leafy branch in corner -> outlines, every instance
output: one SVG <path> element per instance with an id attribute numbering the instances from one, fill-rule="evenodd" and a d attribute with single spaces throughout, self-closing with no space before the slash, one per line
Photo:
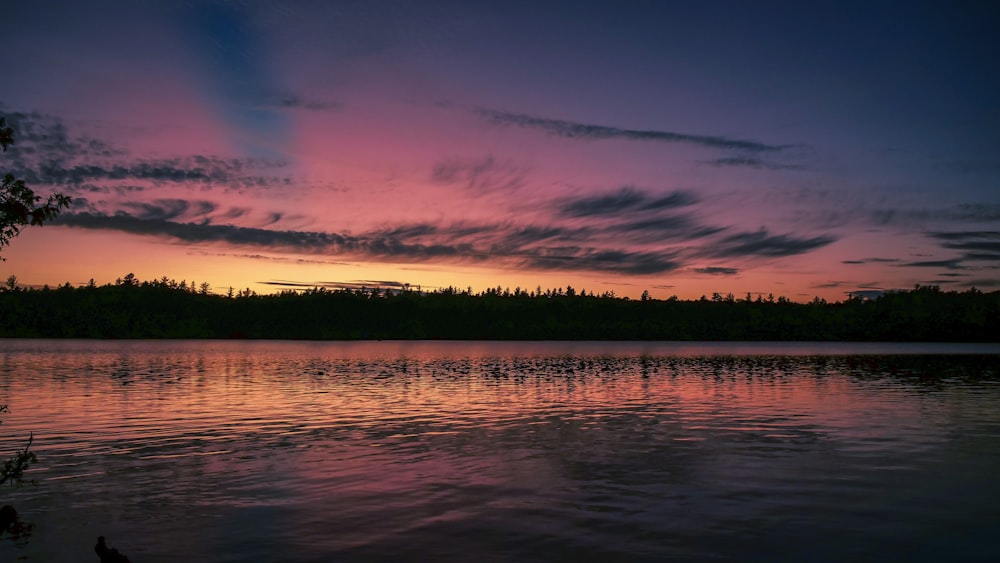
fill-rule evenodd
<path id="1" fill-rule="evenodd" d="M 33 441 L 33 434 L 31 434 L 27 443 L 22 450 L 17 451 L 10 459 L 5 462 L 3 467 L 0 471 L 0 486 L 9 482 L 11 486 L 19 487 L 24 484 L 23 474 L 29 468 L 31 464 L 37 462 L 37 458 L 34 452 L 29 451 Z M 0 412 L 9 412 L 6 405 L 0 405 Z"/>
<path id="2" fill-rule="evenodd" d="M 42 198 L 12 174 L 5 174 L 0 182 L 0 250 L 9 244 L 11 239 L 17 236 L 24 226 L 40 226 L 56 217 L 62 209 L 70 205 L 71 199 L 67 196 L 58 193 L 51 195 L 42 204 Z M 7 126 L 4 118 L 0 116 L 0 147 L 5 153 L 14 140 L 13 129 Z"/>

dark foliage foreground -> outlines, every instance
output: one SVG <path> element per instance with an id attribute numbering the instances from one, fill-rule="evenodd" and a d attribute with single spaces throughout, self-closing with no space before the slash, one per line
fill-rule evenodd
<path id="1" fill-rule="evenodd" d="M 889 293 L 875 300 L 850 299 L 832 304 L 819 299 L 806 304 L 781 299 L 736 299 L 729 295 L 691 301 L 619 298 L 612 295 L 577 294 L 573 289 L 538 292 L 491 290 L 477 294 L 450 288 L 434 292 L 370 290 L 312 290 L 266 295 L 246 291 L 224 295 L 211 294 L 204 283 L 199 290 L 168 280 L 140 282 L 130 275 L 114 285 L 73 287 L 68 284 L 54 289 L 24 289 L 11 282 L 0 294 L 0 337 L 105 338 L 404 339 L 595 340 L 771 340 L 1000 342 L 1000 292 L 944 292 L 935 286 L 919 286 L 913 290 Z"/>

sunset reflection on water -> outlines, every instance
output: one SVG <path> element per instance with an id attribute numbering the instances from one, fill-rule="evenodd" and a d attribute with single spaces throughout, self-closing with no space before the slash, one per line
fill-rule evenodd
<path id="1" fill-rule="evenodd" d="M 300 561 L 432 558 L 439 560 L 600 558 L 637 559 L 737 557 L 836 559 L 876 553 L 944 555 L 941 545 L 900 544 L 899 535 L 947 522 L 955 543 L 979 551 L 1000 550 L 973 537 L 998 494 L 992 478 L 1000 453 L 1000 392 L 990 349 L 957 347 L 958 355 L 913 355 L 919 348 L 859 345 L 807 345 L 588 343 L 508 343 L 92 342 L 6 341 L 0 356 L 0 395 L 12 408 L 2 428 L 5 449 L 11 450 L 33 431 L 39 463 L 30 473 L 40 484 L 8 495 L 37 526 L 28 543 L 0 542 L 0 551 L 36 561 L 80 560 L 100 534 L 138 561 L 173 561 L 184 555 L 200 561 Z M 805 545 L 789 535 L 827 538 Z"/>

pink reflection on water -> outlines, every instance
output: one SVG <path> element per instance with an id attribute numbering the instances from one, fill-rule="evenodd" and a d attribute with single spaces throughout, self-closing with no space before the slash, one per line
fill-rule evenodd
<path id="1" fill-rule="evenodd" d="M 9 448 L 34 431 L 40 463 L 33 471 L 44 487 L 22 493 L 22 504 L 58 507 L 40 520 L 74 527 L 95 510 L 118 515 L 109 522 L 84 524 L 79 535 L 135 535 L 151 525 L 163 531 L 149 542 L 169 546 L 168 536 L 195 535 L 193 543 L 211 551 L 221 541 L 207 532 L 242 539 L 225 550 L 262 549 L 250 536 L 267 522 L 247 523 L 253 513 L 280 524 L 280 544 L 303 557 L 373 548 L 391 539 L 503 520 L 512 529 L 533 520 L 561 535 L 560 521 L 653 510 L 650 499 L 687 499 L 703 487 L 797 494 L 831 471 L 846 473 L 870 458 L 895 471 L 914 467 L 914 458 L 945 443 L 949 430 L 969 416 L 996 417 L 966 393 L 942 394 L 880 371 L 880 356 L 818 356 L 824 345 L 757 345 L 613 343 L 217 342 L 85 342 L 10 341 L 0 357 L 1 392 L 11 406 L 2 445 Z M 176 520 L 177 513 L 193 514 L 189 520 Z M 599 491 L 577 499 L 581 489 Z"/>

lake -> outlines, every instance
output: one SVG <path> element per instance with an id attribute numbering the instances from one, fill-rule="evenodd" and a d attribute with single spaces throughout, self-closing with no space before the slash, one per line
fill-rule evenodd
<path id="1" fill-rule="evenodd" d="M 799 343 L 97 341 L 0 340 L 0 402 L 10 406 L 0 429 L 0 454 L 7 458 L 33 433 L 38 462 L 27 474 L 38 485 L 0 491 L 0 502 L 15 505 L 26 528 L 18 537 L 0 537 L 0 561 L 62 562 L 97 561 L 92 547 L 100 534 L 136 562 L 515 561 L 999 561 L 1000 542 L 1000 345 Z"/>

